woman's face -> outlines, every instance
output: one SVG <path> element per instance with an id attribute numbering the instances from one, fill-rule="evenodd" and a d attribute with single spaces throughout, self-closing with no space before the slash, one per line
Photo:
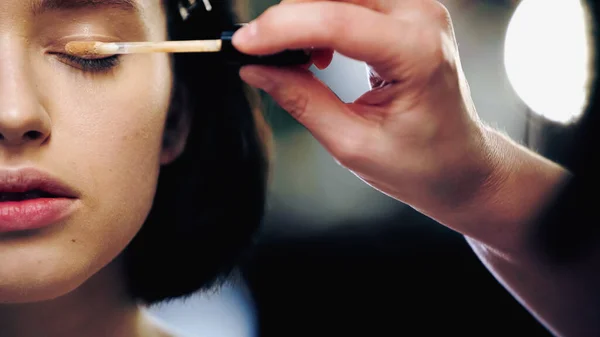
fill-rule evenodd
<path id="1" fill-rule="evenodd" d="M 76 288 L 116 257 L 140 229 L 151 207 L 161 162 L 168 160 L 162 148 L 162 136 L 171 95 L 172 77 L 169 57 L 164 54 L 139 54 L 101 60 L 83 60 L 64 54 L 64 43 L 77 40 L 124 41 L 166 40 L 166 18 L 160 0 L 1 0 L 0 8 L 0 303 L 27 302 L 55 298 Z M 52 189 L 53 182 L 44 181 L 43 174 L 65 184 L 66 191 L 53 190 L 52 198 L 41 198 L 39 194 L 25 194 L 21 189 Z M 16 201 L 20 198 L 34 198 L 27 201 Z"/>

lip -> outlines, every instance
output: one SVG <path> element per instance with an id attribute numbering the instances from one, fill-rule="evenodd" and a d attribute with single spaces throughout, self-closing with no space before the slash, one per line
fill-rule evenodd
<path id="1" fill-rule="evenodd" d="M 43 197 L 18 201 L 0 201 L 0 233 L 40 229 L 58 222 L 71 214 L 79 195 L 77 191 L 62 181 L 44 172 L 31 168 L 12 170 L 0 169 L 0 193 L 12 193 L 25 192 L 33 190 L 40 190 L 52 195 L 52 197 Z"/>

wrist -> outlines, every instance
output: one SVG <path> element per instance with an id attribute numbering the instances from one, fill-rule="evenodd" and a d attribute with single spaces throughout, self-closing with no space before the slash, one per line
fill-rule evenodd
<path id="1" fill-rule="evenodd" d="M 533 221 L 538 214 L 559 189 L 562 181 L 567 175 L 567 171 L 558 165 L 517 144 L 501 133 L 488 127 L 484 127 L 485 149 L 488 158 L 489 174 L 473 198 L 458 214 L 450 225 L 472 239 L 477 241 L 504 256 L 521 256 L 531 251 L 529 237 L 533 226 Z"/>

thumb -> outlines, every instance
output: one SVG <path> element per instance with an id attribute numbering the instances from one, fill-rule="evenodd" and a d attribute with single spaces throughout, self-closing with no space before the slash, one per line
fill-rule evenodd
<path id="1" fill-rule="evenodd" d="M 299 123 L 303 124 L 322 145 L 334 156 L 343 155 L 348 149 L 353 148 L 356 142 L 365 131 L 364 124 L 368 121 L 354 112 L 343 102 L 323 83 L 308 70 L 299 68 L 277 68 L 261 66 L 245 66 L 240 71 L 240 76 L 248 84 L 263 90 L 271 96 L 277 104 L 290 113 Z"/>

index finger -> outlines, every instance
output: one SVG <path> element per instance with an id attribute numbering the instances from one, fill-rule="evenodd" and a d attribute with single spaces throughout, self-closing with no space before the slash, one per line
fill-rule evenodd
<path id="1" fill-rule="evenodd" d="M 286 49 L 327 48 L 333 49 L 347 57 L 366 62 L 378 68 L 378 72 L 383 76 L 389 75 L 387 70 L 396 67 L 401 61 L 424 57 L 422 43 L 426 43 L 427 30 L 425 25 L 417 24 L 401 18 L 395 18 L 357 5 L 338 2 L 311 2 L 273 6 L 246 27 L 239 30 L 233 38 L 233 43 L 238 50 L 245 53 L 263 55 L 275 53 Z"/>

